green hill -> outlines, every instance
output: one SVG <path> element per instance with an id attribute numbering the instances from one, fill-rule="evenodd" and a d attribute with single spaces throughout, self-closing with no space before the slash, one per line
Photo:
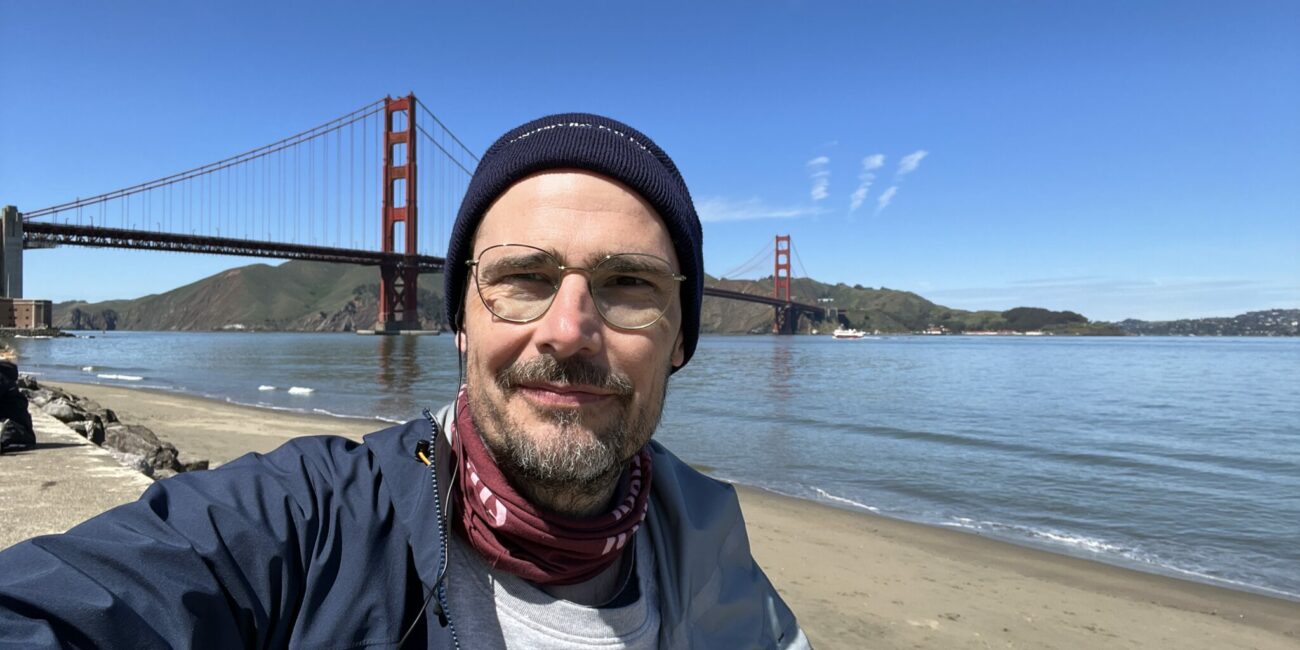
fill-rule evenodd
<path id="1" fill-rule="evenodd" d="M 800 331 L 807 332 L 815 328 L 824 332 L 840 324 L 864 330 L 894 333 L 922 331 L 931 328 L 942 328 L 944 332 L 957 333 L 969 331 L 1042 331 L 1060 334 L 1089 334 L 1122 335 L 1121 331 L 1109 324 L 1091 323 L 1083 316 L 1069 311 L 1057 312 L 1039 308 L 1021 307 L 1004 311 L 969 311 L 949 308 L 932 302 L 914 293 L 906 291 L 839 284 L 831 285 L 806 278 L 794 278 L 790 286 L 795 301 L 824 306 L 835 310 L 835 321 L 816 324 L 805 318 L 800 321 Z M 702 315 L 705 330 L 730 333 L 771 331 L 772 307 L 716 298 L 706 298 Z M 711 286 L 758 295 L 772 296 L 771 277 L 759 281 L 716 279 L 710 277 L 705 280 Z"/>
<path id="2" fill-rule="evenodd" d="M 315 262 L 293 261 L 277 265 L 257 264 L 231 269 L 167 292 L 134 299 L 93 303 L 67 302 L 54 305 L 54 326 L 64 329 L 184 330 L 201 331 L 232 329 L 267 331 L 351 331 L 371 328 L 377 319 L 379 277 L 376 268 Z M 1046 331 L 1075 334 L 1118 333 L 1112 326 L 1090 323 L 1080 314 L 1021 307 L 1003 312 L 958 310 L 935 304 L 912 292 L 839 284 L 831 285 L 800 277 L 792 282 L 792 291 L 797 301 L 824 305 L 837 311 L 837 321 L 815 323 L 802 318 L 799 331 L 830 331 L 840 322 L 866 331 L 911 332 L 938 326 L 949 332 L 984 330 Z M 733 334 L 771 332 L 772 307 L 710 297 L 704 300 L 702 319 L 703 332 Z M 442 274 L 425 274 L 419 280 L 420 320 L 424 328 L 434 329 L 442 326 Z M 757 281 L 705 278 L 708 285 L 760 295 L 772 294 L 771 278 Z"/>
<path id="3" fill-rule="evenodd" d="M 376 268 L 315 262 L 292 261 L 276 266 L 257 264 L 231 269 L 162 294 L 154 294 L 131 300 L 117 300 L 97 303 L 67 302 L 54 305 L 54 326 L 66 329 L 192 330 L 239 329 L 281 331 L 350 331 L 373 327 L 378 315 L 378 272 Z M 441 321 L 441 274 L 423 274 L 418 281 L 421 325 L 435 328 Z"/>

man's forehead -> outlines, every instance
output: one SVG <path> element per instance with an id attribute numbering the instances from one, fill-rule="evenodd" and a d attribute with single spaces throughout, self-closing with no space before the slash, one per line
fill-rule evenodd
<path id="1" fill-rule="evenodd" d="M 594 173 L 578 170 L 550 170 L 525 177 L 503 192 L 489 208 L 475 231 L 474 248 L 476 254 L 489 246 L 508 243 L 525 244 L 544 249 L 562 260 L 570 248 L 580 248 L 584 260 L 622 252 L 640 252 L 659 255 L 676 265 L 676 255 L 667 227 L 655 209 L 640 195 L 616 180 Z M 571 259 L 567 263 L 580 263 Z"/>

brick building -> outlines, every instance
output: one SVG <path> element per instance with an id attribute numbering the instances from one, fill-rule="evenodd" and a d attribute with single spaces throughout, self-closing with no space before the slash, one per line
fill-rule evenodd
<path id="1" fill-rule="evenodd" d="M 52 301 L 46 300 L 0 298 L 0 328 L 35 329 L 49 329 L 52 325 Z"/>

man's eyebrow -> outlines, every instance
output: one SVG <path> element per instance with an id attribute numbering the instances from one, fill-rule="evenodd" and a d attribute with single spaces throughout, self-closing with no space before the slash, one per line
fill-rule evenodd
<path id="1" fill-rule="evenodd" d="M 667 265 L 657 256 L 641 253 L 623 253 L 621 254 L 604 254 L 590 257 L 588 267 L 590 268 L 599 263 L 603 269 L 624 272 L 659 272 L 664 270 Z"/>
<path id="2" fill-rule="evenodd" d="M 513 255 L 504 255 L 494 261 L 492 267 L 498 269 L 532 268 L 544 264 L 553 264 L 555 258 L 553 254 L 538 250 L 531 250 L 526 253 L 522 253 Z"/>

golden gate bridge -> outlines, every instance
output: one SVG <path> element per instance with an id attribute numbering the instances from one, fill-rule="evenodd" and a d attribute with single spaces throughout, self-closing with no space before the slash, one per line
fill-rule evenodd
<path id="1" fill-rule="evenodd" d="M 379 317 L 374 330 L 385 334 L 418 328 L 417 274 L 443 271 L 444 257 L 430 253 L 444 250 L 451 226 L 478 157 L 424 104 L 412 94 L 398 98 L 386 97 L 347 114 L 268 145 L 152 181 L 27 212 L 7 205 L 0 227 L 0 285 L 5 297 L 22 298 L 22 251 L 66 245 L 260 257 L 377 266 L 380 273 Z M 771 296 L 706 286 L 705 295 L 773 306 L 773 333 L 795 334 L 801 316 L 820 322 L 827 314 L 822 307 L 797 301 L 791 293 L 790 237 L 776 236 Z M 380 228 L 374 229 L 374 206 L 378 203 Z"/>

